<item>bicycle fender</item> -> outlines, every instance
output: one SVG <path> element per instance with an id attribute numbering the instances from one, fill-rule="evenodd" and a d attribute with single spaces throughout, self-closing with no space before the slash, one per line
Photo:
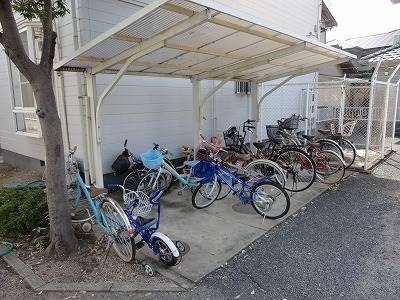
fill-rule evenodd
<path id="1" fill-rule="evenodd" d="M 180 254 L 174 243 L 173 243 L 171 239 L 164 234 L 158 231 L 153 234 L 151 239 L 153 240 L 156 237 L 160 238 L 163 242 L 165 242 L 171 250 L 174 257 L 179 257 Z"/>

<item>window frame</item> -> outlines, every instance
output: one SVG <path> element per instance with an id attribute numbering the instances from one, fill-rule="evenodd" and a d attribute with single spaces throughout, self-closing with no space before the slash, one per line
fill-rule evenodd
<path id="1" fill-rule="evenodd" d="M 11 105 L 14 122 L 14 130 L 17 135 L 27 136 L 37 138 L 42 138 L 42 133 L 39 120 L 37 115 L 34 120 L 37 124 L 38 129 L 37 132 L 27 132 L 18 128 L 18 119 L 17 114 L 23 114 L 24 121 L 31 118 L 24 116 L 27 114 L 36 114 L 36 110 L 37 108 L 35 96 L 33 94 L 33 106 L 23 107 L 25 106 L 17 106 L 16 99 L 15 87 L 13 75 L 16 72 L 11 69 L 13 68 L 11 59 L 5 54 L 8 72 L 9 81 L 9 85 Z M 36 56 L 37 48 L 34 36 L 33 27 L 41 27 L 41 24 L 38 22 L 30 22 L 25 24 L 22 28 L 19 28 L 19 33 L 27 32 L 28 55 L 34 62 L 41 58 Z M 21 99 L 21 104 L 24 105 L 22 87 L 21 73 L 18 69 L 18 78 L 14 78 L 19 80 L 19 91 Z"/>

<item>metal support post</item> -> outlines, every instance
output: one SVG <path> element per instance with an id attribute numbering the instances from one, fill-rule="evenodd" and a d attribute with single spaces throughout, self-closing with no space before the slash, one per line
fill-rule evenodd
<path id="1" fill-rule="evenodd" d="M 347 85 L 346 79 L 346 75 L 344 75 L 343 82 L 341 86 L 342 93 L 341 98 L 341 102 L 339 116 L 339 124 L 338 128 L 339 132 L 343 132 L 344 116 L 345 105 L 346 95 L 346 83 Z"/>
<path id="2" fill-rule="evenodd" d="M 251 94 L 249 114 L 249 119 L 256 120 L 255 126 L 256 128 L 250 138 L 250 142 L 252 143 L 257 141 L 258 136 L 260 136 L 259 132 L 260 126 L 260 108 L 261 106 L 259 102 L 259 85 L 255 82 L 251 82 Z"/>
<path id="3" fill-rule="evenodd" d="M 397 83 L 396 96 L 395 104 L 394 109 L 395 109 L 394 114 L 393 124 L 392 137 L 391 148 L 393 151 L 393 147 L 395 135 L 396 126 L 397 118 L 398 101 L 400 89 L 399 90 L 400 83 L 400 79 Z"/>
<path id="4" fill-rule="evenodd" d="M 195 150 L 195 152 L 199 145 L 199 136 L 201 133 L 201 107 L 200 103 L 201 91 L 201 81 L 193 79 L 192 82 L 193 93 L 192 97 L 193 107 L 193 146 Z"/>
<path id="5" fill-rule="evenodd" d="M 306 105 L 305 116 L 307 119 L 305 123 L 305 131 L 307 135 L 309 132 L 309 126 L 310 118 L 309 114 L 310 104 L 310 84 L 307 84 L 306 97 Z"/>

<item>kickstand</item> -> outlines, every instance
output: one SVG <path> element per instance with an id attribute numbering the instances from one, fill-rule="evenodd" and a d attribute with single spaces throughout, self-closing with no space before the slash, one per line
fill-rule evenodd
<path id="1" fill-rule="evenodd" d="M 103 268 L 108 258 L 109 253 L 111 248 L 112 243 L 113 245 L 113 241 L 110 236 L 109 238 L 108 236 L 108 240 L 106 248 L 106 254 L 104 260 L 102 264 L 102 268 Z"/>

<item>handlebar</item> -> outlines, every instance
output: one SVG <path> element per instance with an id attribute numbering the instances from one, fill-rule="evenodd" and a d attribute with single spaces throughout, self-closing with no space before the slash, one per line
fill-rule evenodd
<path id="1" fill-rule="evenodd" d="M 127 146 L 128 141 L 129 140 L 125 139 L 124 146 L 125 149 Z"/>

